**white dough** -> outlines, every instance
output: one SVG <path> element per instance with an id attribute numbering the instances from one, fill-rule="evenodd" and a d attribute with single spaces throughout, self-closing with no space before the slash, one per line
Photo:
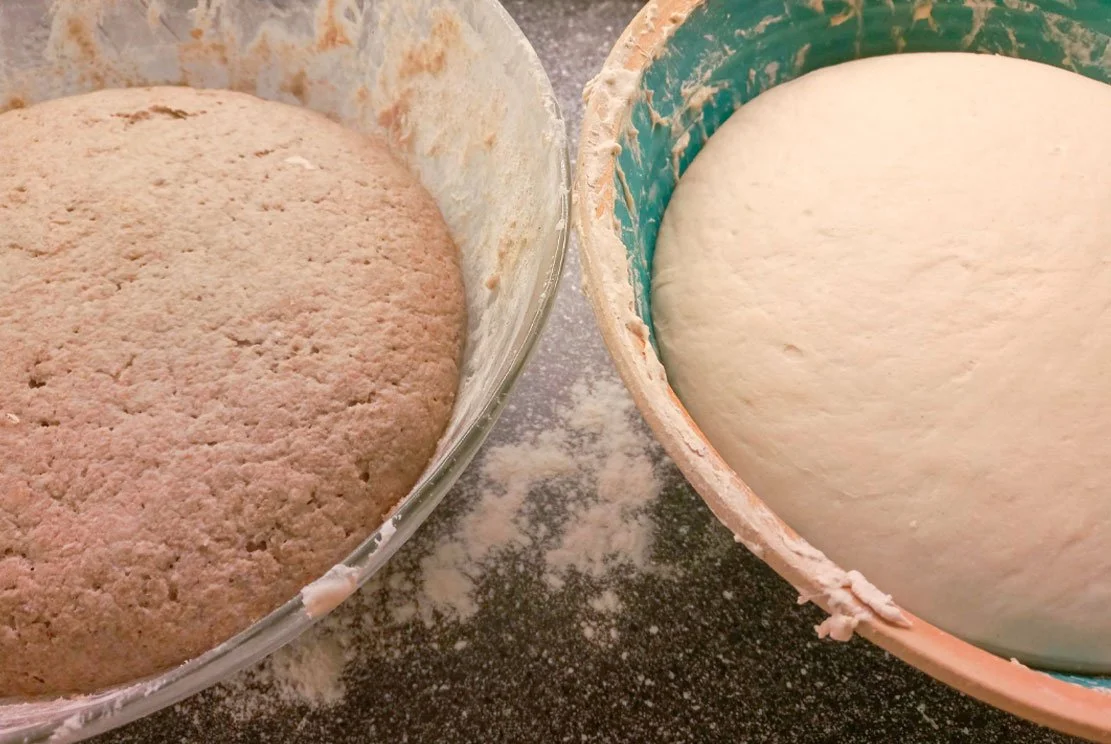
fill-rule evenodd
<path id="1" fill-rule="evenodd" d="M 858 569 L 906 609 L 972 642 L 1030 663 L 1088 671 L 1111 670 L 1111 136 L 1111 86 L 1047 66 L 1006 58 L 966 54 L 917 54 L 868 59 L 821 70 L 771 90 L 740 109 L 715 134 L 681 180 L 664 218 L 654 259 L 653 318 L 669 379 L 691 414 L 723 457 L 785 521 L 845 569 Z"/>

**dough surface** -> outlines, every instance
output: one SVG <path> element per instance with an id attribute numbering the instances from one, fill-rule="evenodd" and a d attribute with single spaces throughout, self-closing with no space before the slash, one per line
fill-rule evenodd
<path id="1" fill-rule="evenodd" d="M 425 467 L 450 416 L 458 380 L 465 311 L 458 252 L 433 200 L 385 146 L 306 110 L 227 91 L 160 88 L 104 91 L 0 115 L 0 415 L 0 697 L 88 691 L 161 671 L 210 649 L 289 599 L 356 547 L 410 489 Z"/>
<path id="2" fill-rule="evenodd" d="M 1111 670 L 1111 208 L 1111 86 L 1045 65 L 999 57 L 952 53 L 878 57 L 824 69 L 768 91 L 737 111 L 713 136 L 679 183 L 663 221 L 654 261 L 652 313 L 668 377 L 693 417 L 731 466 L 788 524 L 846 569 L 857 569 L 906 609 L 972 642 L 1030 663 L 1080 670 Z"/>

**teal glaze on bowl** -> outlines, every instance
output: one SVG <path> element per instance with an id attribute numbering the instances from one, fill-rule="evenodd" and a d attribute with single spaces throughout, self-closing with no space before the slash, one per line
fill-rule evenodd
<path id="1" fill-rule="evenodd" d="M 652 259 L 660 221 L 679 178 L 706 141 L 737 108 L 769 88 L 817 69 L 863 57 L 909 52 L 964 51 L 1012 56 L 1051 64 L 1111 84 L 1111 0 L 968 0 L 961 2 L 845 0 L 718 0 L 700 5 L 672 32 L 665 51 L 647 65 L 631 110 L 629 125 L 618 139 L 614 213 L 628 257 L 637 310 L 655 344 L 651 320 L 650 287 Z M 1111 692 L 1111 677 L 1052 674 L 1056 678 L 1072 684 Z"/>

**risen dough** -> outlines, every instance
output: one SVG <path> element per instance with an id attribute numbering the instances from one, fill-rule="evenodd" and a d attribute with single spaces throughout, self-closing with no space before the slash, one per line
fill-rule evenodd
<path id="1" fill-rule="evenodd" d="M 1026 661 L 1082 670 L 1111 670 L 1111 173 L 1111 86 L 1034 62 L 968 54 L 924 54 L 875 58 L 821 70 L 759 96 L 726 121 L 680 181 L 662 224 L 655 260 L 653 316 L 668 377 L 694 418 L 727 461 L 788 523 L 845 568 L 858 569 L 908 609 L 968 640 Z"/>
<path id="2" fill-rule="evenodd" d="M 0 116 L 0 418 L 0 696 L 85 691 L 147 675 L 198 655 L 274 609 L 354 549 L 410 489 L 431 456 L 452 409 L 465 317 L 459 256 L 434 201 L 384 146 L 312 112 L 227 91 L 163 88 L 108 91 L 51 102 Z"/>

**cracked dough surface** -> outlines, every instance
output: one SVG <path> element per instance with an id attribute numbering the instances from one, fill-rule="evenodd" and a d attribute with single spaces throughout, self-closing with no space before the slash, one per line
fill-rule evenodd
<path id="1" fill-rule="evenodd" d="M 450 415 L 458 379 L 465 312 L 458 253 L 433 200 L 383 145 L 311 112 L 233 92 L 163 88 L 104 91 L 0 115 L 0 341 L 0 697 L 90 690 L 154 673 L 200 654 L 280 605 L 356 547 L 411 488 L 431 456 Z"/>
<path id="2" fill-rule="evenodd" d="M 846 569 L 858 569 L 904 607 L 956 635 L 1020 660 L 1082 670 L 1111 670 L 1111 213 L 1111 86 L 1033 62 L 968 54 L 917 54 L 875 58 L 828 68 L 773 89 L 738 110 L 714 135 L 683 177 L 665 214 L 654 261 L 653 318 L 669 379 L 691 414 L 724 458 L 785 521 Z"/>

